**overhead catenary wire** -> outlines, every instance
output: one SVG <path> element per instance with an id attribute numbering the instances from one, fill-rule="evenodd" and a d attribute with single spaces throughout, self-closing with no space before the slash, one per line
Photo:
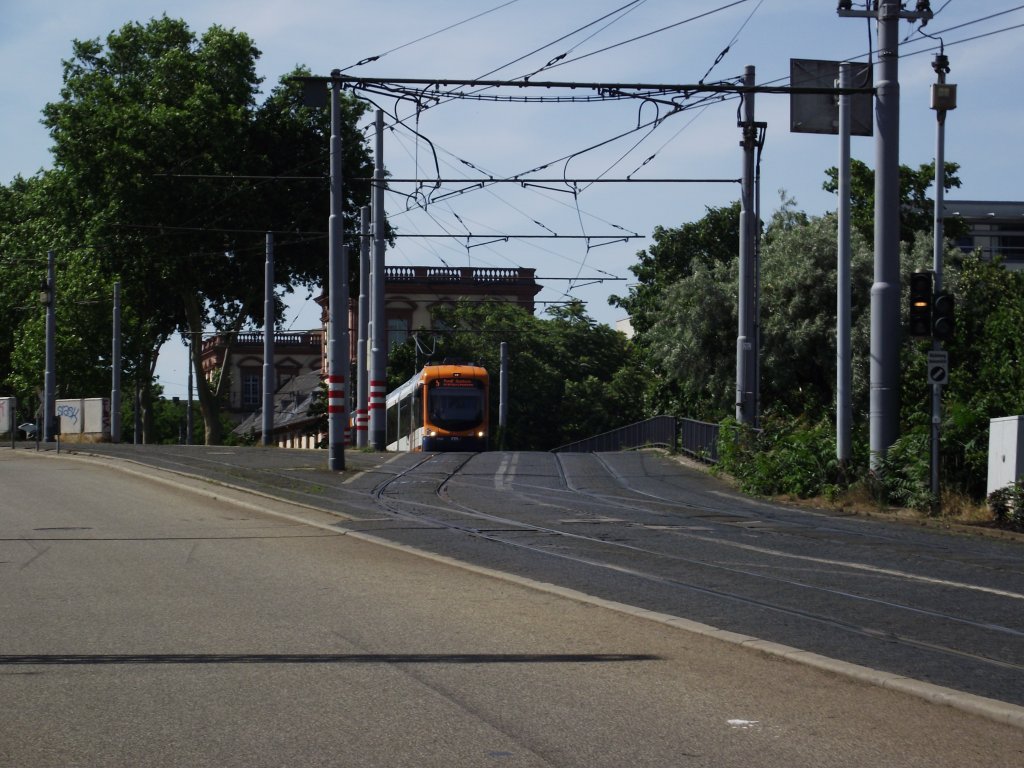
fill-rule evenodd
<path id="1" fill-rule="evenodd" d="M 365 58 L 340 71 L 345 71 L 374 62 L 388 55 L 426 40 L 475 20 L 520 1 L 518 0 L 508 0 L 496 6 L 467 18 L 449 25 L 408 42 L 397 46 L 382 53 Z"/>
<path id="2" fill-rule="evenodd" d="M 518 182 L 526 186 L 528 182 L 522 178 L 525 174 L 542 169 L 556 162 L 563 162 L 567 164 L 572 159 L 637 131 L 644 130 L 651 132 L 665 119 L 676 111 L 682 111 L 679 103 L 672 103 L 670 111 L 663 115 L 658 115 L 653 121 L 642 122 L 631 130 L 607 140 L 595 144 L 539 166 L 521 174 Z M 421 201 L 417 199 L 415 194 L 408 197 L 409 201 L 416 201 L 418 207 L 425 207 L 423 203 L 429 203 L 431 199 L 436 202 L 446 199 L 453 195 L 459 195 L 476 188 L 483 188 L 484 184 L 475 185 L 471 182 L 456 181 L 451 183 L 462 184 L 461 188 L 457 190 L 446 191 L 439 195 L 433 194 Z M 425 88 L 405 89 L 406 97 L 417 104 L 417 116 L 420 111 L 419 106 L 422 102 L 425 93 L 429 92 L 432 87 L 436 89 L 443 85 L 448 85 L 448 82 L 428 81 L 415 82 L 410 80 L 405 82 L 418 85 L 425 84 Z M 582 218 L 578 210 L 579 185 L 570 183 L 565 173 L 560 181 L 569 188 L 574 197 L 573 202 L 577 210 L 577 219 L 585 233 L 577 236 L 587 244 L 588 254 L 595 241 L 600 239 L 586 233 L 582 223 Z M 373 78 L 373 84 L 386 86 L 372 89 L 375 93 L 386 93 L 389 97 L 398 99 L 402 97 L 402 89 L 394 87 L 394 81 L 383 82 Z M 610 87 L 605 87 L 598 85 L 601 89 L 598 95 L 602 98 L 620 98 L 624 95 Z M 710 88 L 701 86 L 697 91 L 706 90 L 718 91 L 727 90 L 736 91 L 740 86 L 724 87 L 718 85 Z M 361 79 L 351 87 L 369 89 L 370 79 Z M 648 89 L 658 93 L 670 94 L 674 90 L 659 87 Z M 441 183 L 439 175 L 429 182 L 436 191 Z M 391 126 L 393 132 L 397 125 L 404 122 L 403 127 L 408 128 L 408 121 L 399 121 L 396 114 L 396 126 Z M 585 256 L 579 268 L 578 276 L 582 274 L 582 270 L 587 266 Z M 497 235 L 487 243 L 501 242 L 503 236 Z M 474 164 L 470 163 L 462 158 L 458 158 L 462 163 L 471 168 L 475 168 Z M 423 138 L 419 125 L 414 132 L 418 138 Z M 435 167 L 437 162 L 435 146 L 431 144 L 435 157 Z M 412 183 L 423 183 L 421 179 L 413 179 Z M 689 97 L 689 93 L 682 92 L 680 95 Z M 642 94 L 645 98 L 650 96 L 650 92 Z M 464 84 L 477 85 L 477 81 Z M 569 86 L 575 88 L 579 84 L 572 84 Z M 629 239 L 624 237 L 617 240 L 622 241 Z M 414 159 L 414 164 L 419 165 L 419 161 Z M 552 84 L 536 84 L 548 86 Z M 636 97 L 633 93 L 629 97 Z M 734 183 L 731 179 L 727 182 Z M 510 85 L 506 82 L 502 85 Z M 628 152 L 623 156 L 628 156 Z"/>
<path id="3" fill-rule="evenodd" d="M 689 23 L 705 18 L 733 7 L 751 1 L 749 0 L 735 0 L 735 1 L 696 15 L 651 31 L 582 55 L 574 58 L 562 61 L 544 69 L 548 69 L 573 63 L 647 38 Z"/>

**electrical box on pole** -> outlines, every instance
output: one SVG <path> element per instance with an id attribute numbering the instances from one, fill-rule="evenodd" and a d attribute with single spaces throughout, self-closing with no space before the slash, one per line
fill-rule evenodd
<path id="1" fill-rule="evenodd" d="M 932 273 L 927 271 L 917 271 L 910 276 L 909 307 L 909 320 L 908 327 L 910 335 L 917 337 L 932 337 L 932 320 L 933 298 L 932 294 L 933 278 Z"/>

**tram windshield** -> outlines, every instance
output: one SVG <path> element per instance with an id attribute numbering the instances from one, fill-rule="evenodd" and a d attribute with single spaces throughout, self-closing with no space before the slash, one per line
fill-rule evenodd
<path id="1" fill-rule="evenodd" d="M 428 390 L 428 413 L 430 422 L 439 428 L 450 431 L 459 431 L 475 428 L 482 422 L 484 411 L 484 390 L 476 387 L 450 387 L 442 386 Z"/>

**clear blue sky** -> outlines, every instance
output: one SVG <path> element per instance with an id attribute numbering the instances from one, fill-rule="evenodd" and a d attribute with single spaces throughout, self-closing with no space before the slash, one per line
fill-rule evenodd
<path id="1" fill-rule="evenodd" d="M 876 42 L 873 24 L 837 17 L 835 0 L 591 0 L 394 0 L 269 2 L 265 0 L 78 0 L 0 0 L 0 85 L 5 117 L 0 123 L 0 183 L 50 167 L 49 138 L 39 121 L 43 104 L 59 99 L 62 59 L 70 56 L 72 39 L 102 38 L 123 24 L 166 14 L 183 19 L 199 34 L 214 23 L 249 33 L 262 53 L 259 70 L 269 86 L 299 63 L 322 75 L 377 55 L 380 59 L 346 71 L 375 77 L 472 79 L 501 68 L 491 76 L 511 79 L 540 69 L 561 54 L 566 56 L 534 79 L 586 82 L 696 83 L 735 78 L 754 64 L 758 83 L 787 83 L 790 58 L 860 60 Z M 725 205 L 739 196 L 734 184 L 602 184 L 571 192 L 499 185 L 406 212 L 406 197 L 391 193 L 386 204 L 393 224 L 405 234 L 451 232 L 502 235 L 541 233 L 604 235 L 630 231 L 643 237 L 602 246 L 578 240 L 509 240 L 467 249 L 465 241 L 403 238 L 387 263 L 534 267 L 545 289 L 538 298 L 549 303 L 579 296 L 596 319 L 613 324 L 620 313 L 606 302 L 608 294 L 627 292 L 630 265 L 656 225 L 673 226 L 702 217 L 705 206 Z M 741 172 L 736 100 L 670 116 L 652 132 L 638 132 L 565 162 L 554 162 L 656 118 L 654 107 L 630 101 L 596 104 L 517 104 L 455 101 L 421 112 L 417 130 L 437 148 L 442 176 L 470 176 L 480 169 L 496 176 L 513 175 L 550 163 L 538 177 L 737 178 Z M 931 0 L 937 17 L 923 30 L 943 39 L 952 69 L 947 79 L 959 86 L 959 107 L 947 120 L 947 160 L 960 163 L 963 187 L 950 194 L 952 199 L 1021 200 L 1024 156 L 1020 146 L 1024 86 L 1024 5 L 1010 0 Z M 757 97 L 756 118 L 769 123 L 761 167 L 764 216 L 777 207 L 780 189 L 811 215 L 834 208 L 834 197 L 820 190 L 825 170 L 837 162 L 835 137 L 789 133 L 789 97 L 766 95 Z M 935 40 L 924 38 L 908 23 L 901 24 L 901 55 L 901 162 L 912 166 L 932 162 L 935 144 L 935 114 L 928 108 Z M 434 162 L 427 143 L 404 129 L 386 133 L 385 158 L 394 177 L 432 174 Z M 159 373 L 169 395 L 184 395 L 185 371 L 181 345 L 175 341 L 165 349 Z M 295 329 L 316 326 L 318 313 L 302 292 L 284 323 Z M 873 166 L 873 140 L 854 138 L 853 155 Z M 399 118 L 414 114 L 406 102 L 397 107 Z M 391 112 L 395 102 L 381 98 L 378 105 Z M 592 282 L 610 276 L 628 280 Z"/>

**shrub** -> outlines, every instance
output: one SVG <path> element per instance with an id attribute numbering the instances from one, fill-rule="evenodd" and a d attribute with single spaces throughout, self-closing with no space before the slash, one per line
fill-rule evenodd
<path id="1" fill-rule="evenodd" d="M 1019 480 L 1009 485 L 992 492 L 987 498 L 989 506 L 997 523 L 1001 525 L 1024 531 L 1024 486 Z"/>
<path id="2" fill-rule="evenodd" d="M 785 494 L 803 498 L 823 495 L 832 498 L 846 485 L 845 474 L 835 455 L 835 434 L 833 426 L 827 422 L 808 424 L 791 419 L 768 422 L 762 430 L 757 431 L 730 419 L 721 423 L 718 469 L 733 476 L 745 492 L 761 495 Z"/>

